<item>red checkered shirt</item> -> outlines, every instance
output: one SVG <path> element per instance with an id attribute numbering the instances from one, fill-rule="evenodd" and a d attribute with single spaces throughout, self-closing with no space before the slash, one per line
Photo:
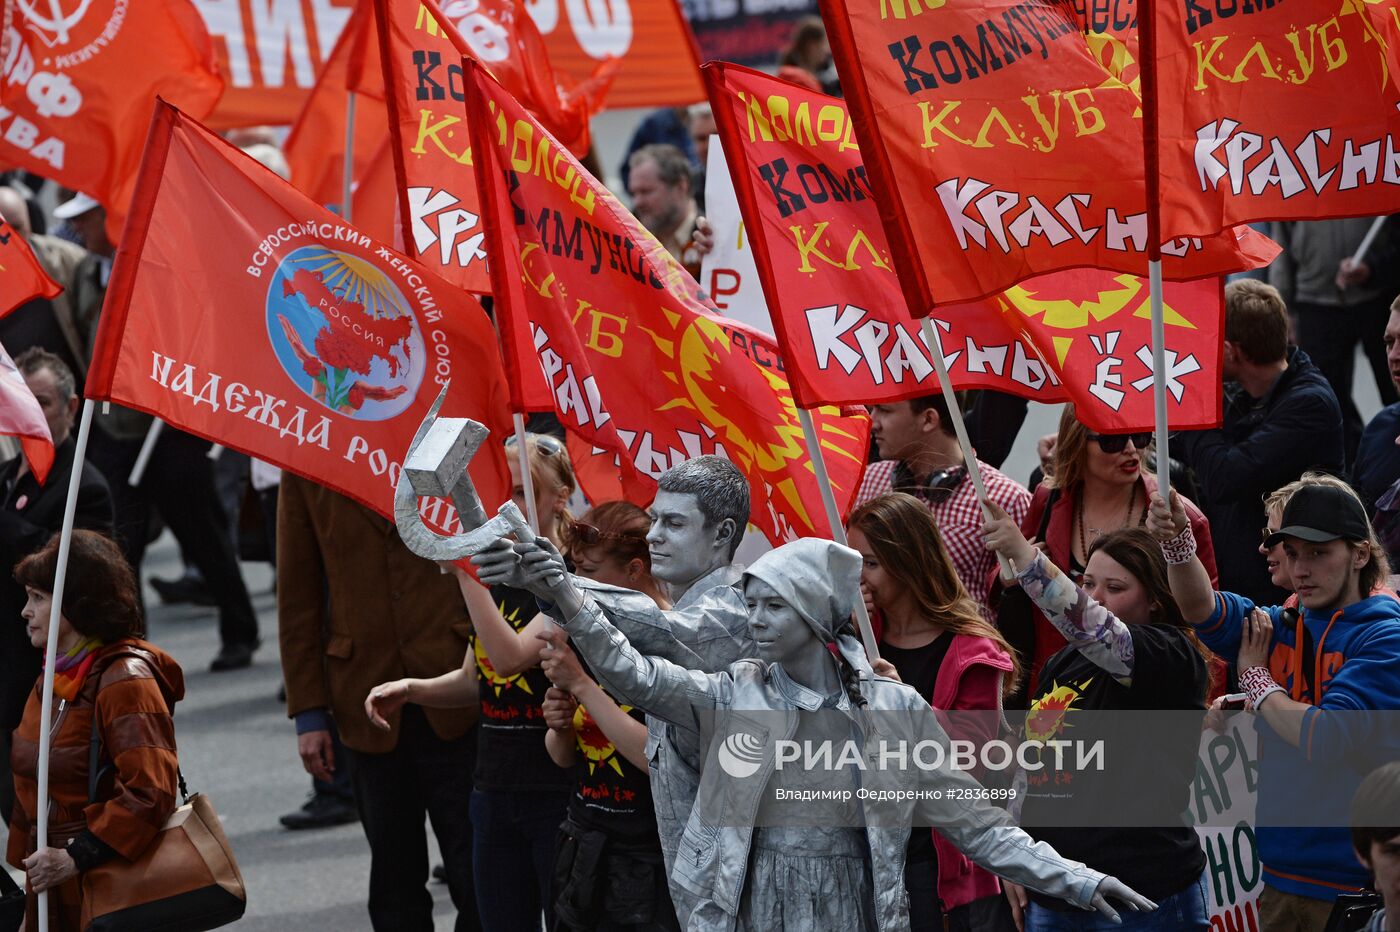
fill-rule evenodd
<path id="1" fill-rule="evenodd" d="M 991 617 L 987 602 L 992 576 L 997 566 L 996 555 L 985 548 L 982 534 L 983 518 L 973 483 L 967 477 L 944 501 L 932 502 L 924 499 L 931 509 L 956 572 L 969 593 L 982 609 L 984 616 Z M 978 460 L 988 498 L 1002 507 L 1019 527 L 1029 510 L 1032 495 L 1024 486 L 992 467 Z M 867 465 L 855 502 L 857 507 L 872 499 L 894 491 L 893 482 L 896 460 L 884 460 Z"/>

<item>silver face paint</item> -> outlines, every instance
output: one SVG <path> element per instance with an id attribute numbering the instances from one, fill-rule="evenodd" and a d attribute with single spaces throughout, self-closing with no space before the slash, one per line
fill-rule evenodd
<path id="1" fill-rule="evenodd" d="M 695 494 L 659 491 L 648 511 L 652 521 L 647 537 L 654 576 L 675 588 L 683 589 L 700 577 L 729 562 L 728 547 L 715 547 L 720 526 L 707 528 Z"/>

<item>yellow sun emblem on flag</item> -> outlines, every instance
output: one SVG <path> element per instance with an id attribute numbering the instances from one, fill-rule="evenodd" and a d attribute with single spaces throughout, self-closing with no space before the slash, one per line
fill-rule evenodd
<path id="1" fill-rule="evenodd" d="M 1040 288 L 1030 287 L 1025 283 L 1008 288 L 999 298 L 1004 313 L 1018 313 L 1029 320 L 1038 319 L 1045 328 L 1072 333 L 1086 330 L 1092 323 L 1100 324 L 1128 309 L 1134 318 L 1151 319 L 1150 296 L 1146 282 L 1135 275 L 1123 274 L 1112 276 L 1113 286 L 1101 287 L 1106 282 L 1100 273 L 1089 272 L 1081 274 L 1056 274 L 1051 282 Z M 1195 329 L 1195 325 L 1164 302 L 1164 321 L 1167 325 Z M 1063 366 L 1074 337 L 1054 335 L 1052 339 L 1059 365 Z"/>

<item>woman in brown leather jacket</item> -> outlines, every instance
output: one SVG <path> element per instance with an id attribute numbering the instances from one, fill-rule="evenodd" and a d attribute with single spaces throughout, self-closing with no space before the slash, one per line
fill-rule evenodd
<path id="1" fill-rule="evenodd" d="M 58 639 L 49 790 L 52 802 L 46 845 L 37 845 L 37 769 L 41 716 L 42 676 L 30 696 L 20 725 L 14 734 L 12 757 L 17 804 L 11 818 L 6 860 L 27 873 L 27 929 L 37 929 L 36 892 L 48 889 L 51 931 L 80 930 L 82 873 L 112 857 L 138 858 L 177 806 L 177 762 L 171 709 L 184 693 L 182 670 L 169 655 L 139 638 L 143 628 L 134 576 L 115 543 L 98 533 L 80 530 L 73 533 Z M 41 648 L 46 644 L 59 541 L 57 535 L 42 549 L 20 562 L 14 573 L 29 597 L 22 614 L 32 643 Z M 95 716 L 100 744 L 101 777 L 90 800 L 89 757 Z"/>

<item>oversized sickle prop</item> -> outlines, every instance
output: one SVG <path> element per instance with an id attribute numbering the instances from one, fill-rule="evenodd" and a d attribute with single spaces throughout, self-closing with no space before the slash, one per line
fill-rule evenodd
<path id="1" fill-rule="evenodd" d="M 464 418 L 439 418 L 438 414 L 449 388 L 445 385 L 416 433 L 405 458 L 395 492 L 395 515 L 398 531 L 406 546 L 417 555 L 436 561 L 456 561 L 480 552 L 504 537 L 512 537 L 521 542 L 533 541 L 534 536 L 527 521 L 512 500 L 503 504 L 494 518 L 488 518 L 467 470 L 470 460 L 489 435 L 489 430 L 478 422 Z M 452 500 L 466 533 L 444 536 L 428 528 L 419 513 L 419 497 L 438 497 Z"/>

